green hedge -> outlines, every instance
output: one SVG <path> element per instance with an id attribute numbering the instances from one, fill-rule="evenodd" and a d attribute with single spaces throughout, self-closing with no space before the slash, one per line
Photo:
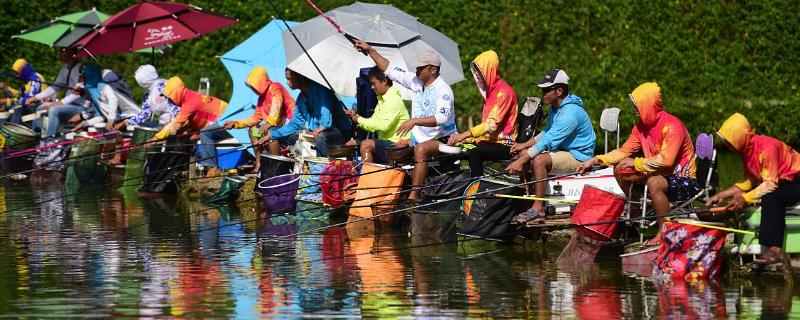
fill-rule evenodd
<path id="1" fill-rule="evenodd" d="M 642 82 L 655 81 L 661 85 L 667 110 L 683 119 L 693 134 L 715 129 L 727 115 L 737 111 L 747 114 L 759 132 L 775 136 L 796 145 L 800 143 L 794 112 L 800 98 L 798 54 L 800 50 L 800 20 L 796 19 L 797 1 L 717 1 L 709 2 L 681 1 L 507 1 L 414 0 L 394 2 L 396 6 L 449 36 L 459 44 L 466 80 L 454 86 L 458 115 L 479 118 L 480 97 L 468 72 L 467 63 L 483 50 L 493 49 L 501 56 L 501 73 L 521 96 L 540 94 L 532 84 L 552 67 L 561 67 L 570 74 L 572 91 L 584 98 L 589 114 L 596 120 L 604 106 L 623 107 L 623 128 L 627 131 L 633 120 L 624 96 Z M 199 38 L 179 43 L 156 59 L 161 75 L 180 74 L 193 87 L 202 75 L 211 77 L 214 94 L 226 99 L 230 94 L 230 80 L 223 66 L 216 58 L 257 30 L 275 15 L 267 1 L 197 1 L 191 3 L 240 20 L 238 24 Z M 71 1 L 56 3 L 6 0 L 0 31 L 9 37 L 20 30 L 61 14 L 96 7 L 104 12 L 113 13 L 137 1 Z M 52 50 L 37 44 L 7 38 L 0 45 L 0 63 L 10 66 L 19 55 L 31 59 L 40 71 L 52 79 L 59 68 Z M 103 64 L 123 72 L 131 81 L 136 65 L 150 61 L 149 55 L 127 54 L 100 58 Z M 287 19 L 302 21 L 316 15 L 304 1 L 273 0 Z M 322 9 L 331 9 L 351 1 L 317 0 Z"/>

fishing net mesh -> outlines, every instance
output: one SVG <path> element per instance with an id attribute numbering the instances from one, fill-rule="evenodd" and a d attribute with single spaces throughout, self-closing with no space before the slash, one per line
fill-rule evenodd
<path id="1" fill-rule="evenodd" d="M 586 237 L 575 231 L 567 245 L 562 251 L 557 260 L 557 266 L 564 268 L 575 268 L 581 266 L 586 266 L 591 265 L 600 249 L 603 245 L 603 242 Z"/>

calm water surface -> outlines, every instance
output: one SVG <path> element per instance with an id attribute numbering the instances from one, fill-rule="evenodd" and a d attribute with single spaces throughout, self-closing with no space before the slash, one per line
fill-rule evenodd
<path id="1" fill-rule="evenodd" d="M 57 183 L 41 186 L 0 183 L 0 287 L 0 315 L 7 317 L 135 317 L 228 318 L 307 317 L 407 317 L 484 318 L 488 317 L 573 319 L 660 318 L 800 318 L 800 292 L 777 276 L 720 279 L 717 283 L 655 285 L 650 279 L 624 274 L 618 261 L 606 260 L 577 272 L 557 269 L 554 262 L 561 250 L 558 245 L 499 246 L 475 242 L 441 244 L 442 239 L 376 232 L 362 226 L 328 229 L 320 233 L 292 236 L 295 232 L 314 229 L 330 223 L 312 211 L 298 219 L 283 217 L 261 220 L 254 211 L 204 207 L 198 201 L 175 199 L 139 199 L 134 193 L 113 191 L 77 194 Z M 60 199 L 31 207 L 36 200 Z"/>

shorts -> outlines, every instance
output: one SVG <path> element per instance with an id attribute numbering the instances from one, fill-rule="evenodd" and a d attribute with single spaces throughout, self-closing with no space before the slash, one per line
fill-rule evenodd
<path id="1" fill-rule="evenodd" d="M 560 174 L 561 173 L 568 173 L 575 172 L 577 168 L 581 165 L 581 162 L 574 158 L 570 152 L 564 151 L 557 151 L 545 153 L 550 155 L 552 163 L 550 173 Z"/>
<path id="2" fill-rule="evenodd" d="M 387 154 L 387 150 L 395 145 L 395 143 L 387 140 L 373 140 L 375 144 L 374 157 L 375 162 L 380 164 L 384 164 L 389 163 Z"/>
<path id="3" fill-rule="evenodd" d="M 280 146 L 283 147 L 288 147 L 292 146 L 296 143 L 299 138 L 299 132 L 287 136 L 276 139 L 272 139 L 278 141 Z"/>
<path id="4" fill-rule="evenodd" d="M 664 177 L 667 179 L 668 185 L 667 196 L 670 201 L 684 201 L 689 199 L 699 193 L 701 189 L 696 179 L 692 179 L 688 177 L 679 177 L 672 175 Z"/>

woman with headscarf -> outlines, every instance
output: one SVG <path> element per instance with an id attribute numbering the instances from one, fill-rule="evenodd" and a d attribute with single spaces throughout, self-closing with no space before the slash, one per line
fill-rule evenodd
<path id="1" fill-rule="evenodd" d="M 223 114 L 228 106 L 227 102 L 215 97 L 205 95 L 187 88 L 180 77 L 176 76 L 168 79 L 161 93 L 180 108 L 178 114 L 157 133 L 149 142 L 162 141 L 168 137 L 177 133 L 198 133 L 202 144 L 199 148 L 200 159 L 198 163 L 211 169 L 205 174 L 209 176 L 219 175 L 219 170 L 217 166 L 217 155 L 215 142 L 233 137 L 220 126 L 216 129 L 207 127 L 218 120 L 221 114 Z"/>
<path id="2" fill-rule="evenodd" d="M 641 84 L 629 95 L 629 99 L 638 118 L 627 141 L 621 147 L 603 155 L 596 156 L 582 163 L 578 170 L 583 173 L 594 165 L 615 165 L 615 177 L 622 190 L 627 193 L 631 184 L 638 183 L 646 183 L 656 216 L 666 215 L 669 211 L 669 201 L 681 201 L 689 199 L 701 190 L 696 178 L 695 150 L 687 129 L 680 119 L 664 110 L 660 88 L 655 82 Z M 660 242 L 660 227 L 659 232 L 650 243 L 655 244 Z M 633 154 L 640 151 L 644 152 L 644 157 L 630 158 Z"/>
<path id="3" fill-rule="evenodd" d="M 87 94 L 94 107 L 96 112 L 95 116 L 84 121 L 84 125 L 90 126 L 100 123 L 106 123 L 106 129 L 110 131 L 113 129 L 115 123 L 125 120 L 139 113 L 141 110 L 137 104 L 127 95 L 115 89 L 104 81 L 100 68 L 95 65 L 85 65 L 82 71 L 82 75 L 84 79 L 84 87 Z"/>
<path id="4" fill-rule="evenodd" d="M 258 100 L 253 115 L 248 118 L 240 120 L 234 120 L 225 122 L 224 126 L 226 130 L 246 128 L 253 128 L 250 132 L 251 142 L 256 145 L 257 139 L 261 137 L 271 128 L 284 125 L 293 115 L 295 102 L 288 91 L 279 83 L 271 80 L 266 69 L 262 66 L 256 66 L 250 72 L 246 80 L 246 84 L 258 95 Z M 275 155 L 279 155 L 281 147 L 287 147 L 290 141 L 295 139 L 278 139 L 270 141 L 267 145 L 269 153 Z M 258 171 L 261 162 L 257 160 L 255 170 Z M 266 123 L 258 129 L 254 128 L 263 121 Z M 260 151 L 260 146 L 256 146 L 255 151 L 258 156 Z"/>
<path id="5" fill-rule="evenodd" d="M 0 81 L 0 88 L 8 92 L 13 98 L 6 98 L 2 100 L 3 109 L 7 109 L 15 105 L 22 105 L 23 107 L 13 111 L 11 122 L 21 123 L 22 115 L 35 112 L 34 107 L 26 105 L 26 101 L 30 98 L 38 94 L 47 87 L 43 76 L 36 72 L 33 67 L 26 59 L 20 58 L 15 61 L 11 68 L 16 78 L 24 82 L 24 86 L 18 90 L 13 88 Z M 36 130 L 38 127 L 38 121 L 32 125 Z"/>
<path id="6" fill-rule="evenodd" d="M 179 107 L 164 96 L 161 93 L 166 83 L 165 79 L 160 78 L 154 66 L 147 64 L 139 67 L 135 72 L 134 76 L 139 86 L 145 90 L 142 99 L 141 111 L 136 115 L 116 124 L 114 130 L 120 130 L 127 126 L 142 126 L 149 127 L 164 126 L 179 113 Z M 157 123 L 149 122 L 153 116 L 158 118 Z"/>
<path id="7" fill-rule="evenodd" d="M 472 177 L 478 177 L 483 175 L 483 162 L 490 161 L 507 160 L 511 158 L 510 147 L 516 133 L 517 97 L 512 87 L 502 80 L 499 73 L 499 58 L 494 51 L 488 50 L 479 55 L 469 64 L 479 92 L 484 100 L 481 123 L 462 133 L 451 135 L 448 141 L 448 145 L 454 145 L 466 140 L 474 142 L 478 145 L 467 152 Z"/>
<path id="8" fill-rule="evenodd" d="M 761 264 L 771 264 L 780 261 L 783 254 L 782 250 L 784 238 L 786 207 L 796 205 L 800 200 L 800 154 L 782 141 L 768 136 L 756 135 L 745 116 L 735 112 L 722 125 L 717 134 L 730 149 L 740 154 L 744 169 L 745 180 L 735 184 L 708 199 L 707 205 L 717 204 L 726 199 L 731 199 L 725 208 L 729 211 L 738 211 L 749 205 L 761 205 L 761 222 L 758 234 L 759 243 L 768 248 L 755 262 Z"/>

